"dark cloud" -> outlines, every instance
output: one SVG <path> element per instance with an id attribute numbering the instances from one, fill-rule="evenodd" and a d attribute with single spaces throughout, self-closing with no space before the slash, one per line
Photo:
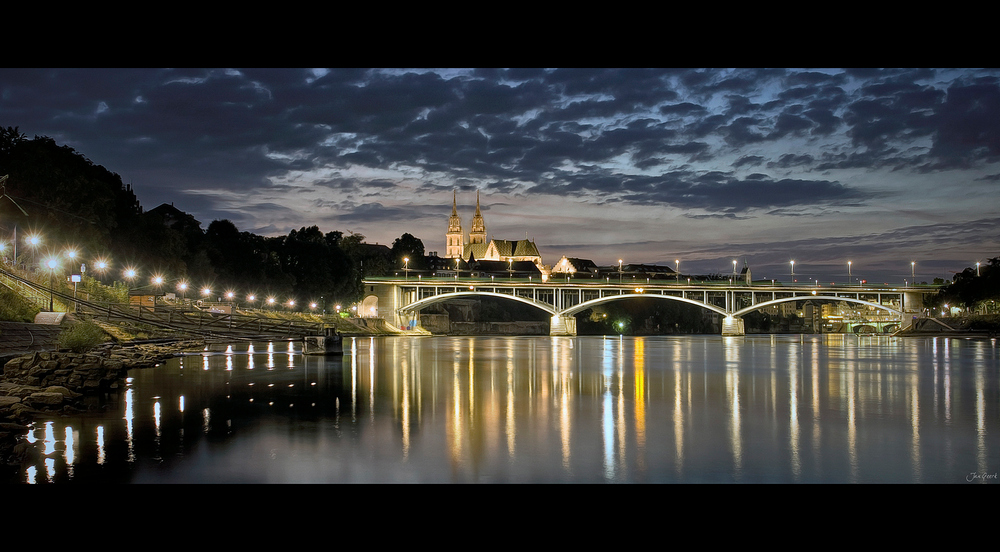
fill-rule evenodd
<path id="1" fill-rule="evenodd" d="M 286 179 L 309 183 L 294 189 L 296 194 L 340 193 L 356 203 L 343 215 L 344 201 L 323 198 L 322 205 L 346 223 L 405 219 L 400 180 L 417 181 L 420 193 L 437 194 L 457 188 L 524 197 L 574 197 L 614 208 L 671 207 L 687 210 L 687 217 L 764 221 L 803 214 L 829 213 L 832 206 L 873 206 L 877 197 L 870 182 L 899 190 L 895 201 L 914 201 L 908 186 L 880 184 L 888 172 L 895 180 L 941 174 L 942 187 L 958 181 L 990 180 L 1000 156 L 1000 73 L 994 70 L 880 69 L 509 69 L 437 70 L 332 69 L 0 69 L 0 124 L 66 144 L 132 182 L 145 205 L 174 200 L 187 191 L 198 195 L 187 208 L 201 220 L 232 208 L 220 197 L 264 191 L 291 194 L 293 189 L 273 185 Z M 277 198 L 269 208 L 255 213 L 257 229 L 287 225 L 263 218 L 287 216 Z M 966 179 L 950 177 L 962 170 L 978 170 Z M 761 171 L 742 178 L 733 171 Z"/>

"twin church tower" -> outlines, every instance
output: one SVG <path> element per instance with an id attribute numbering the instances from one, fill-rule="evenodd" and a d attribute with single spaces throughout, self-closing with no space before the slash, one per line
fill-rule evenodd
<path id="1" fill-rule="evenodd" d="M 460 216 L 457 211 L 457 191 L 453 198 L 453 210 L 449 220 L 448 231 L 446 235 L 447 240 L 446 253 L 446 258 L 460 258 L 467 261 L 465 256 L 466 244 Z M 469 234 L 469 245 L 486 243 L 486 234 L 485 223 L 480 208 L 479 194 L 477 190 L 477 199 L 475 215 L 472 220 L 472 227 Z"/>
<path id="2" fill-rule="evenodd" d="M 472 221 L 467 242 L 462 227 L 462 221 L 457 210 L 457 191 L 453 198 L 453 210 L 449 219 L 448 230 L 446 234 L 446 257 L 452 259 L 460 259 L 466 262 L 477 260 L 514 261 L 530 261 L 541 267 L 541 257 L 533 241 L 527 239 L 514 241 L 493 239 L 488 242 L 485 223 L 480 207 L 479 191 L 477 191 L 476 209 Z"/>

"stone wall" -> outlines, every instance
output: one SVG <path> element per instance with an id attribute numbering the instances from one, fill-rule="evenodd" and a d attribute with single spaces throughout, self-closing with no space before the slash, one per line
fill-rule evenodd
<path id="1" fill-rule="evenodd" d="M 36 352 L 16 357 L 5 363 L 0 381 L 0 459 L 9 464 L 13 458 L 22 457 L 32 449 L 21 437 L 27 432 L 29 423 L 37 416 L 50 416 L 84 411 L 94 406 L 93 401 L 84 402 L 86 398 L 119 391 L 129 369 L 152 367 L 174 356 L 174 352 L 193 343 L 154 344 L 126 347 L 104 347 L 91 353 L 53 352 Z"/>

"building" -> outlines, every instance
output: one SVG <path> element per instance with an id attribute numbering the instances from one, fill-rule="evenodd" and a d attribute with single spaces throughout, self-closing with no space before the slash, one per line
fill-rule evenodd
<path id="1" fill-rule="evenodd" d="M 460 259 L 466 263 L 477 261 L 501 261 L 505 263 L 530 261 L 542 269 L 542 259 L 533 240 L 508 240 L 492 239 L 488 241 L 485 222 L 481 212 L 479 194 L 477 190 L 476 208 L 467 240 L 462 227 L 462 222 L 457 210 L 457 192 L 453 197 L 453 210 L 449 220 L 446 236 L 446 258 L 451 259 Z"/>

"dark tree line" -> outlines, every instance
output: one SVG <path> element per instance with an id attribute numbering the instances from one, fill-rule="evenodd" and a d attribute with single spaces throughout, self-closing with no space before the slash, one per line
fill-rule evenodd
<path id="1" fill-rule="evenodd" d="M 229 220 L 213 220 L 205 230 L 197 220 L 170 205 L 144 211 L 130 185 L 124 185 L 119 175 L 93 163 L 68 146 L 59 146 L 49 137 L 26 138 L 16 127 L 0 128 L 0 177 L 8 175 L 0 202 L 0 241 L 9 242 L 17 231 L 19 260 L 24 264 L 30 251 L 22 239 L 33 231 L 44 235 L 43 251 L 58 246 L 80 248 L 86 258 L 111 257 L 116 271 L 107 278 L 114 279 L 125 265 L 139 266 L 147 274 L 158 273 L 191 282 L 191 287 L 209 285 L 214 289 L 276 296 L 280 301 L 295 297 L 298 303 L 323 299 L 327 303 L 348 304 L 360 299 L 362 277 L 385 275 L 403 266 L 402 257 L 410 257 L 410 269 L 424 268 L 423 243 L 407 233 L 397 240 L 392 249 L 364 244 L 364 236 L 336 231 L 324 233 L 316 226 L 303 227 L 281 237 L 267 237 L 240 230 Z"/>
<path id="2" fill-rule="evenodd" d="M 954 276 L 952 283 L 941 289 L 928 306 L 939 309 L 945 304 L 973 309 L 986 303 L 993 302 L 989 310 L 995 310 L 995 305 L 1000 302 L 1000 257 L 995 257 L 977 267 L 969 267 Z"/>

